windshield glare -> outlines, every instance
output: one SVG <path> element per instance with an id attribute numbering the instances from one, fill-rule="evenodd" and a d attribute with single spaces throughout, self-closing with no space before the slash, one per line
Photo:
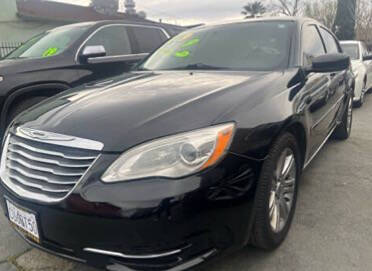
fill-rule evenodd
<path id="1" fill-rule="evenodd" d="M 346 55 L 351 56 L 349 57 L 353 60 L 358 60 L 360 58 L 359 47 L 357 44 L 341 44 L 343 51 Z"/>
<path id="2" fill-rule="evenodd" d="M 273 70 L 289 66 L 289 56 L 291 32 L 294 23 L 284 21 L 273 21 L 271 22 L 257 22 L 233 24 L 192 30 L 183 33 L 170 40 L 159 49 L 139 67 L 146 70 L 171 70 L 194 69 L 206 69 L 213 70 L 217 69 L 236 70 L 256 70 L 260 71 Z"/>
<path id="3" fill-rule="evenodd" d="M 19 47 L 14 51 L 7 56 L 6 59 L 27 58 L 40 58 L 54 56 L 60 54 L 67 49 L 87 30 L 89 26 L 73 26 L 67 27 L 59 28 L 44 33 L 34 37 Z"/>

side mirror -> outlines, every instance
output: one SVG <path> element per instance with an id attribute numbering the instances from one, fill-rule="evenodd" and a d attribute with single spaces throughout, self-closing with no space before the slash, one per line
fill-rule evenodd
<path id="1" fill-rule="evenodd" d="M 99 45 L 97 46 L 86 46 L 83 50 L 81 56 L 80 54 L 80 59 L 85 62 L 89 59 L 94 58 L 102 57 L 106 56 L 106 51 L 104 47 L 105 46 Z"/>
<path id="2" fill-rule="evenodd" d="M 345 70 L 349 68 L 350 66 L 351 61 L 349 56 L 342 54 L 326 54 L 328 55 L 323 55 L 312 59 L 312 65 L 309 67 L 305 69 L 308 73 L 314 72 L 315 73 L 322 73 L 337 72 Z"/>
<path id="3" fill-rule="evenodd" d="M 372 55 L 365 55 L 367 56 L 363 56 L 363 61 L 368 61 L 372 60 Z"/>

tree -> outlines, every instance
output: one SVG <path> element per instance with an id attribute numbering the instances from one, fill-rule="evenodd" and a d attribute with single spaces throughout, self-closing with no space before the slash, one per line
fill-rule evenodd
<path id="1" fill-rule="evenodd" d="M 358 0 L 357 3 L 357 7 L 356 28 L 356 38 L 359 40 L 368 41 L 372 41 L 372 23 L 371 25 L 372 19 L 372 2 L 369 0 Z"/>
<path id="2" fill-rule="evenodd" d="M 309 1 L 305 3 L 304 12 L 304 16 L 312 18 L 322 23 L 327 27 L 330 29 L 333 27 L 336 15 L 337 7 L 337 0 L 309 0 Z"/>
<path id="3" fill-rule="evenodd" d="M 301 9 L 301 0 L 278 0 L 273 4 L 273 8 L 277 10 L 282 14 L 289 16 L 296 16 L 300 13 Z"/>
<path id="4" fill-rule="evenodd" d="M 254 18 L 258 15 L 266 12 L 266 8 L 260 1 L 256 1 L 252 3 L 249 3 L 242 8 L 244 9 L 242 12 L 243 15 L 245 15 L 245 18 Z"/>
<path id="5" fill-rule="evenodd" d="M 337 36 L 341 40 L 351 40 L 355 39 L 356 16 L 356 0 L 338 0 L 337 11 L 335 22 L 333 26 L 333 31 Z"/>
<path id="6" fill-rule="evenodd" d="M 102 14 L 108 15 L 112 15 L 117 13 L 119 6 L 118 0 L 91 0 L 91 2 L 90 6 L 91 6 L 98 12 Z"/>

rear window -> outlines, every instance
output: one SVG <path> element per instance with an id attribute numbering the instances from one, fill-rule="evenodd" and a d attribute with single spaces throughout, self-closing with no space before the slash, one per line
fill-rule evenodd
<path id="1" fill-rule="evenodd" d="M 162 44 L 168 39 L 164 32 L 161 29 L 149 27 L 129 27 L 130 31 L 132 31 L 135 41 L 136 44 L 135 53 L 150 53 L 160 46 Z"/>

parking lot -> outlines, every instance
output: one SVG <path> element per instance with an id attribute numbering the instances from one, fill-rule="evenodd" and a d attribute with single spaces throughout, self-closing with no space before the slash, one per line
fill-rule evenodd
<path id="1" fill-rule="evenodd" d="M 269 270 L 303 270 L 338 270 L 372 270 L 372 264 L 372 195 L 372 124 L 372 95 L 369 95 L 363 108 L 355 110 L 352 137 L 346 142 L 330 141 L 304 173 L 300 189 L 300 193 L 295 220 L 288 238 L 280 249 L 271 253 L 267 253 L 250 248 L 245 249 L 227 257 L 218 259 L 199 269 L 204 271 Z M 0 218 L 0 271 L 81 271 L 94 270 L 46 254 L 30 248 L 15 234 L 1 213 Z"/>

